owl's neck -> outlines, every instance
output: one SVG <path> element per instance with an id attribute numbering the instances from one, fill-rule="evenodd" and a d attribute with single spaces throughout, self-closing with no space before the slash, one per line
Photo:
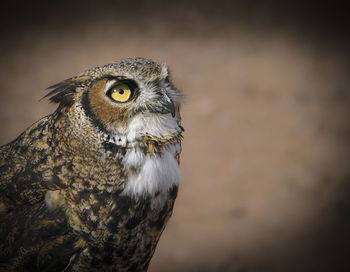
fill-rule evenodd
<path id="1" fill-rule="evenodd" d="M 181 134 L 183 129 L 179 124 L 177 120 L 168 115 L 140 115 L 133 118 L 129 123 L 127 128 L 123 131 L 114 139 L 116 144 L 126 148 L 126 152 L 122 156 L 122 163 L 128 177 L 128 181 L 124 189 L 123 193 L 132 197 L 152 197 L 152 206 L 157 207 L 162 206 L 167 197 L 167 193 L 173 188 L 178 186 L 180 178 L 179 163 L 179 157 L 181 150 Z"/>
<path id="2" fill-rule="evenodd" d="M 181 149 L 181 134 L 183 130 L 177 119 L 173 118 L 170 114 L 164 115 L 148 115 L 140 114 L 131 119 L 125 128 L 116 128 L 110 133 L 103 132 L 96 129 L 82 111 L 78 111 L 72 118 L 65 118 L 62 120 L 69 120 L 69 124 L 66 124 L 67 139 L 65 139 L 65 148 L 78 150 L 83 156 L 94 157 L 91 161 L 95 164 L 101 165 L 105 170 L 110 173 L 112 165 L 116 165 L 118 169 L 122 169 L 120 173 L 125 179 L 122 183 L 122 190 L 124 194 L 136 198 L 146 198 L 150 197 L 154 200 L 152 205 L 161 206 L 164 202 L 164 198 L 171 189 L 178 186 L 180 177 L 178 162 Z M 108 174 L 110 181 L 99 180 L 99 186 L 104 182 L 113 191 L 113 182 L 120 182 Z M 61 126 L 60 122 L 57 119 L 53 124 Z M 94 164 L 90 166 L 97 168 Z"/>

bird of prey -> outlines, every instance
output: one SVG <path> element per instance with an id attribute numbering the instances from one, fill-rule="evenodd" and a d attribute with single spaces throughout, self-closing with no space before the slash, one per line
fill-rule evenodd
<path id="1" fill-rule="evenodd" d="M 47 97 L 58 106 L 56 111 L 33 124 L 12 142 L 0 147 L 0 271 L 146 271 L 161 234 L 172 212 L 180 180 L 179 161 L 183 128 L 180 115 L 181 93 L 170 83 L 168 67 L 146 58 L 129 58 L 117 62 L 94 68 L 50 87 Z"/>

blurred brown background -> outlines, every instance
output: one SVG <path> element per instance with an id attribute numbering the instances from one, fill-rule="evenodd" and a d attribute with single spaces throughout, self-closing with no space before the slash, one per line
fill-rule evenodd
<path id="1" fill-rule="evenodd" d="M 128 3 L 109 1 L 14 2 L 2 7 L 1 26 L 0 101 L 0 145 L 9 142 L 32 123 L 55 109 L 47 100 L 39 101 L 46 93 L 45 88 L 91 67 L 128 57 L 139 56 L 147 57 L 169 64 L 175 85 L 184 91 L 183 124 L 186 129 L 181 164 L 182 176 L 181 187 L 173 215 L 162 237 L 150 267 L 150 272 L 167 271 L 232 271 L 236 272 L 265 271 L 350 271 L 349 198 L 350 194 L 349 61 L 348 19 L 347 9 L 341 3 L 265 1 L 219 1 L 146 1 L 135 1 Z"/>

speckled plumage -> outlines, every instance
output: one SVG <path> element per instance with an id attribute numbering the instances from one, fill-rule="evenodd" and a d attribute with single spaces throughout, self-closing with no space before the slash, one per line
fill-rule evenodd
<path id="1" fill-rule="evenodd" d="M 48 95 L 51 101 L 59 104 L 58 109 L 52 114 L 35 123 L 12 142 L 0 147 L 0 271 L 146 271 L 160 236 L 171 214 L 177 193 L 179 177 L 178 162 L 181 149 L 182 128 L 179 109 L 181 96 L 171 85 L 166 67 L 151 60 L 140 58 L 132 58 L 93 69 L 51 87 L 52 91 Z M 136 86 L 133 99 L 125 103 L 115 103 L 106 97 L 106 91 L 111 84 L 126 80 Z"/>

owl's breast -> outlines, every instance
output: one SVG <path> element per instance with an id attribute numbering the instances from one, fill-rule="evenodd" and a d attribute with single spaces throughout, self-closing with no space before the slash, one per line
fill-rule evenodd
<path id="1" fill-rule="evenodd" d="M 106 241 L 116 233 L 120 234 L 124 229 L 130 231 L 134 228 L 144 227 L 148 224 L 152 226 L 153 222 L 165 221 L 164 216 L 170 215 L 175 198 L 179 182 L 180 176 L 179 168 L 177 159 L 180 148 L 180 144 L 174 144 L 164 147 L 163 152 L 156 152 L 150 153 L 138 146 L 130 147 L 119 159 L 118 172 L 113 176 L 113 171 L 106 169 L 102 172 L 97 171 L 98 166 L 91 166 L 95 168 L 92 174 L 79 182 L 76 181 L 71 184 L 71 190 L 65 192 L 65 196 L 67 208 L 67 214 L 70 226 L 76 231 L 89 239 L 99 241 L 101 239 Z M 119 177 L 123 177 L 123 182 L 119 183 Z M 157 225 L 163 225 L 158 223 L 153 223 Z"/>
<path id="2" fill-rule="evenodd" d="M 75 245 L 81 248 L 81 253 L 79 263 L 102 263 L 113 266 L 118 271 L 143 271 L 151 258 L 161 234 L 166 224 L 172 213 L 174 203 L 177 193 L 177 186 L 164 193 L 164 200 L 162 204 L 162 208 L 152 208 L 152 198 L 148 197 L 144 198 L 135 198 L 122 193 L 106 194 L 100 197 L 94 205 L 90 206 L 80 207 L 76 212 L 69 215 L 69 224 L 80 237 L 79 242 Z"/>

